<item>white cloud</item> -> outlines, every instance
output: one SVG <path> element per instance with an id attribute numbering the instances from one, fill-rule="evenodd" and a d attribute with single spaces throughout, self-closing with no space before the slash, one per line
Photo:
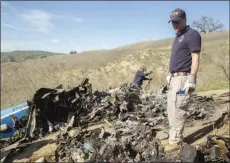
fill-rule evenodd
<path id="1" fill-rule="evenodd" d="M 52 31 L 54 27 L 54 25 L 51 20 L 53 19 L 53 15 L 50 13 L 40 10 L 30 10 L 26 12 L 21 14 L 24 19 L 25 20 L 32 26 L 37 30 L 41 32 L 48 33 Z"/>
<path id="2" fill-rule="evenodd" d="M 9 28 L 18 29 L 17 27 L 10 24 L 8 24 L 4 22 L 2 22 L 2 25 L 9 27 Z"/>
<path id="3" fill-rule="evenodd" d="M 40 10 L 36 10 L 20 11 L 13 7 L 10 3 L 2 1 L 1 2 L 1 7 L 12 10 L 11 14 L 16 17 L 19 16 L 22 18 L 27 22 L 26 26 L 30 25 L 33 27 L 33 31 L 38 31 L 46 33 L 48 33 L 54 28 L 54 24 L 51 21 L 51 20 L 53 17 L 53 15 L 47 12 Z M 15 29 L 17 29 L 13 27 L 8 25 L 5 26 L 7 26 Z M 20 28 L 23 29 L 25 28 Z M 1 13 L 2 15 L 2 12 Z"/>
<path id="4" fill-rule="evenodd" d="M 17 26 L 4 22 L 3 21 L 1 25 L 8 27 L 12 29 L 23 31 L 30 31 L 34 32 L 37 30 L 26 28 L 21 28 Z"/>
<path id="5" fill-rule="evenodd" d="M 20 21 L 21 20 L 16 17 L 23 18 L 21 19 L 27 23 L 25 24 L 24 22 L 24 25 L 20 27 L 13 26 L 11 22 L 4 26 L 8 26 L 10 28 L 18 29 L 26 31 L 28 30 L 25 27 L 31 26 L 30 31 L 42 32 L 47 34 L 48 33 L 49 33 L 54 29 L 55 25 L 56 24 L 52 21 L 55 19 L 57 19 L 63 21 L 67 20 L 69 21 L 73 20 L 78 23 L 83 21 L 83 19 L 75 16 L 71 15 L 54 14 L 49 12 L 38 9 L 24 10 L 19 10 L 10 4 L 9 2 L 1 1 L 1 5 L 2 9 L 3 7 L 7 10 L 11 10 L 10 14 Z M 1 15 L 5 15 L 8 14 L 9 11 L 6 12 L 1 10 Z M 21 22 L 18 23 L 21 24 Z"/>
<path id="6" fill-rule="evenodd" d="M 57 39 L 52 39 L 52 42 L 57 43 L 59 43 L 61 41 Z"/>
<path id="7" fill-rule="evenodd" d="M 55 26 L 53 22 L 51 21 L 54 19 L 62 19 L 64 20 L 69 19 L 73 19 L 77 22 L 81 22 L 84 20 L 81 18 L 71 16 L 59 15 L 50 13 L 45 11 L 39 10 L 30 10 L 21 14 L 24 20 L 25 20 L 33 26 L 37 30 L 41 32 L 48 33 L 49 33 L 53 30 Z"/>

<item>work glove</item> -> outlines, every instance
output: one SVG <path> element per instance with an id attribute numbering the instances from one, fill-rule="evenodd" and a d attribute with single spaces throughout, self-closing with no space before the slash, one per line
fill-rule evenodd
<path id="1" fill-rule="evenodd" d="M 191 92 L 195 91 L 196 87 L 196 76 L 194 75 L 188 75 L 188 77 L 183 88 L 184 91 L 185 89 L 185 94 L 189 93 L 187 92 Z"/>
<path id="2" fill-rule="evenodd" d="M 171 75 L 168 75 L 166 78 L 167 84 L 169 85 L 171 79 Z"/>

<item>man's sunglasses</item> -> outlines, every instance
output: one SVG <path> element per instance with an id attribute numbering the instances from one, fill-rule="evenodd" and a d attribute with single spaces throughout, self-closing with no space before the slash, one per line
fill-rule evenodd
<path id="1" fill-rule="evenodd" d="M 180 21 L 172 21 L 173 24 L 180 24 Z"/>

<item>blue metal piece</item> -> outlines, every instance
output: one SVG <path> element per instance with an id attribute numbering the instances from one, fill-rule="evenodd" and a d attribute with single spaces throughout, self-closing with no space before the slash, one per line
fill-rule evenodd
<path id="1" fill-rule="evenodd" d="M 18 110 L 26 106 L 28 106 L 27 103 L 25 103 L 15 106 L 5 109 L 1 110 L 1 118 L 6 115 Z"/>
<path id="2" fill-rule="evenodd" d="M 185 90 L 180 90 L 176 93 L 179 94 L 185 94 Z"/>
<path id="3" fill-rule="evenodd" d="M 2 124 L 6 124 L 8 126 L 8 130 L 5 131 L 0 133 L 0 138 L 7 138 L 13 136 L 14 132 L 15 134 L 16 129 L 14 127 L 14 123 L 11 117 L 9 116 L 12 115 L 18 119 L 20 119 L 24 117 L 24 116 L 28 116 L 29 112 L 29 105 L 28 107 L 27 103 L 23 103 L 25 104 L 22 104 L 9 108 L 2 110 L 1 111 L 1 119 L 0 123 Z"/>

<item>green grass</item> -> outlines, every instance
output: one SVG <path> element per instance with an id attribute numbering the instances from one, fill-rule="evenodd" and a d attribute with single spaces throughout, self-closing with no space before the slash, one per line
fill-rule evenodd
<path id="1" fill-rule="evenodd" d="M 196 92 L 197 91 L 201 91 L 214 90 L 221 89 L 225 89 L 229 88 L 230 84 L 230 82 L 220 82 L 212 84 L 203 86 L 197 86 Z"/>

